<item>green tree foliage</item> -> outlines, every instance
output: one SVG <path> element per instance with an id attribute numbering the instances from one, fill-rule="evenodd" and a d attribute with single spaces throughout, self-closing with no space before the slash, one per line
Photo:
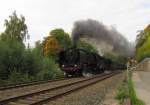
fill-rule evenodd
<path id="1" fill-rule="evenodd" d="M 25 23 L 25 19 L 22 15 L 21 18 L 18 18 L 18 17 L 15 11 L 9 18 L 8 20 L 5 20 L 5 24 L 4 26 L 6 27 L 4 32 L 1 34 L 0 39 L 0 54 L 2 55 L 0 61 L 0 74 L 1 79 L 8 79 L 12 72 L 14 72 L 14 69 L 17 72 L 22 72 L 22 63 L 24 59 L 24 55 L 25 47 L 23 43 L 23 41 L 26 37 L 27 31 L 27 27 Z"/>
<path id="2" fill-rule="evenodd" d="M 44 55 L 52 58 L 53 59 L 57 59 L 57 55 L 59 52 L 60 51 L 64 49 L 70 48 L 71 46 L 71 40 L 68 33 L 67 33 L 62 29 L 58 29 L 60 28 L 56 29 L 55 29 L 50 32 L 50 35 L 43 39 L 45 40 L 41 43 L 43 43 L 43 47 Z"/>
<path id="3" fill-rule="evenodd" d="M 25 49 L 20 42 L 16 41 L 13 42 L 14 44 L 3 41 L 0 41 L 0 79 L 3 80 L 9 80 L 13 82 L 21 82 L 38 79 L 47 79 L 62 75 L 62 73 L 58 68 L 58 66 L 53 59 L 49 58 L 43 56 L 42 50 L 41 43 L 37 44 L 35 48 L 29 49 Z"/>
<path id="4" fill-rule="evenodd" d="M 24 16 L 22 16 L 19 18 L 16 13 L 17 12 L 13 12 L 13 13 L 11 16 L 10 15 L 8 20 L 5 20 L 5 24 L 3 25 L 6 27 L 4 32 L 2 34 L 2 36 L 1 36 L 3 40 L 6 40 L 15 39 L 21 42 L 23 42 L 23 40 L 24 40 L 28 37 L 30 37 L 26 35 L 28 35 L 27 25 L 25 24 L 25 20 Z"/>
<path id="5" fill-rule="evenodd" d="M 58 41 L 61 47 L 61 49 L 65 49 L 71 47 L 71 40 L 68 33 L 67 33 L 62 29 L 58 29 L 60 28 L 56 29 L 55 29 L 50 32 L 50 35 L 56 38 Z"/>
<path id="6" fill-rule="evenodd" d="M 39 55 L 43 55 L 43 46 L 40 40 L 39 40 L 35 42 L 35 46 L 34 50 L 36 50 L 38 54 Z"/>
<path id="7" fill-rule="evenodd" d="M 113 60 L 115 62 L 121 63 L 124 64 L 127 62 L 127 58 L 115 53 L 105 53 L 103 56 L 106 58 Z"/>
<path id="8" fill-rule="evenodd" d="M 137 48 L 143 45 L 147 38 L 146 33 L 142 30 L 141 32 L 140 30 L 136 38 L 136 48 Z"/>
<path id="9" fill-rule="evenodd" d="M 150 57 L 150 35 L 147 40 L 142 46 L 137 49 L 137 52 L 136 57 L 138 61 L 140 61 L 147 57 Z"/>
<path id="10" fill-rule="evenodd" d="M 39 54 L 38 56 L 38 52 L 36 50 L 32 49 L 29 49 L 25 51 L 24 54 L 24 59 L 22 67 L 23 67 L 22 70 L 23 73 L 25 74 L 29 74 L 31 76 L 36 76 L 36 75 L 42 68 L 41 64 L 42 66 L 42 58 Z"/>
<path id="11" fill-rule="evenodd" d="M 45 80 L 51 78 L 60 77 L 58 76 L 63 76 L 63 74 L 61 70 L 60 70 L 58 66 L 52 59 L 45 57 L 43 60 L 43 65 L 42 66 L 43 70 L 40 71 L 37 75 L 38 79 L 41 80 Z"/>
<path id="12" fill-rule="evenodd" d="M 18 73 L 23 75 L 36 76 L 37 73 L 42 69 L 41 64 L 42 66 L 41 57 L 35 50 L 28 49 L 27 51 L 24 47 L 23 47 L 21 43 L 17 41 L 13 41 L 13 45 L 11 40 L 11 43 L 6 42 L 2 41 L 0 41 L 0 55 L 1 53 L 0 60 L 0 76 L 1 74 L 0 78 L 3 79 L 8 79 L 9 77 L 9 75 L 13 75 L 13 73 L 17 74 Z"/>
<path id="13" fill-rule="evenodd" d="M 22 62 L 23 58 L 24 46 L 18 42 L 14 40 L 15 41 L 11 41 L 11 43 L 6 42 L 2 41 L 0 41 L 0 56 L 1 54 L 0 59 L 0 75 L 1 75 L 0 77 L 5 79 L 9 77 L 7 76 L 12 72 L 14 71 L 12 70 L 17 70 L 19 73 L 20 67 L 20 63 Z"/>
<path id="14" fill-rule="evenodd" d="M 15 71 L 11 72 L 11 74 L 9 76 L 9 82 L 12 83 L 26 82 L 29 82 L 30 80 L 29 75 L 27 74 L 23 74 L 14 70 Z"/>
<path id="15" fill-rule="evenodd" d="M 150 25 L 149 25 L 143 30 L 143 34 L 141 34 L 140 38 L 138 33 L 137 37 L 136 52 L 136 58 L 139 62 L 140 61 L 147 57 L 150 57 Z"/>
<path id="16" fill-rule="evenodd" d="M 42 79 L 46 79 L 53 78 L 53 77 L 61 75 L 62 73 L 58 68 L 58 66 L 53 59 L 44 57 L 43 54 L 43 45 L 40 41 L 36 42 L 36 44 L 35 48 L 28 48 L 26 49 L 24 44 L 23 43 L 23 39 L 24 41 L 27 37 L 27 27 L 25 23 L 25 19 L 22 15 L 21 18 L 18 18 L 18 17 L 15 12 L 11 15 L 13 16 L 8 17 L 11 19 L 5 21 L 6 30 L 0 35 L 0 82 L 4 81 L 17 82 L 25 82 L 33 80 Z"/>
<path id="17" fill-rule="evenodd" d="M 80 48 L 84 49 L 90 52 L 93 52 L 98 53 L 98 51 L 94 46 L 89 43 L 86 42 L 82 40 L 81 39 L 78 43 L 77 47 Z"/>

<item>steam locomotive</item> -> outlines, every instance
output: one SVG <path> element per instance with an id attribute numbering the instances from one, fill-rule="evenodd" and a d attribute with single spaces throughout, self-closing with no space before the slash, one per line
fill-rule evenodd
<path id="1" fill-rule="evenodd" d="M 106 70 L 110 70 L 108 71 L 112 70 L 121 69 L 125 67 L 124 65 L 120 64 L 117 63 L 112 61 L 109 59 L 107 59 L 95 53 L 86 51 L 87 50 L 76 48 L 69 48 L 69 49 L 62 51 L 59 53 L 59 65 L 62 71 L 63 70 L 64 72 L 66 77 L 68 77 L 70 75 L 74 76 L 78 75 L 87 76 L 95 74 L 99 74 L 104 72 Z"/>

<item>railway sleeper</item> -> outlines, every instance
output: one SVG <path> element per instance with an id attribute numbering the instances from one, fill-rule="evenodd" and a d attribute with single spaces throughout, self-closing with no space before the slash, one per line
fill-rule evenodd
<path id="1" fill-rule="evenodd" d="M 10 103 L 6 105 L 28 105 L 26 104 L 18 103 L 14 102 L 10 102 Z"/>

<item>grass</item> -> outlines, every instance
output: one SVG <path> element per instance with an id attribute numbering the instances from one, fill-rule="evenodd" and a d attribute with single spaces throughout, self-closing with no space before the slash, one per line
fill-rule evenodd
<path id="1" fill-rule="evenodd" d="M 121 85 L 118 89 L 117 94 L 115 98 L 116 99 L 118 99 L 120 104 L 124 103 L 124 102 L 129 96 L 129 94 L 127 86 L 125 84 Z"/>
<path id="2" fill-rule="evenodd" d="M 137 97 L 136 93 L 134 89 L 134 85 L 132 79 L 132 72 L 131 71 L 126 74 L 128 74 L 127 79 L 128 80 L 124 83 L 122 83 L 124 84 L 120 86 L 117 92 L 117 94 L 115 98 L 118 99 L 121 105 L 123 104 L 125 100 L 129 98 L 131 101 L 131 105 L 145 105 L 145 103 Z"/>
<path id="3" fill-rule="evenodd" d="M 145 103 L 137 97 L 136 93 L 134 89 L 134 85 L 132 79 L 132 74 L 130 71 L 128 74 L 129 79 L 128 77 L 128 82 L 129 96 L 131 101 L 131 105 L 145 105 Z"/>

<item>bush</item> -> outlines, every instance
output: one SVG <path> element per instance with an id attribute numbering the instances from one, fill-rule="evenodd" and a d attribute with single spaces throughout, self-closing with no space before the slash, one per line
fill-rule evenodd
<path id="1" fill-rule="evenodd" d="M 38 73 L 37 78 L 41 80 L 46 80 L 52 78 L 61 77 L 63 74 L 61 70 L 59 68 L 57 64 L 55 64 L 55 63 L 52 59 L 48 58 L 44 58 L 43 61 L 43 70 Z"/>
<path id="2" fill-rule="evenodd" d="M 124 87 L 120 87 L 118 91 L 118 94 L 116 98 L 122 101 L 126 98 L 128 97 L 127 89 Z"/>
<path id="3" fill-rule="evenodd" d="M 119 100 L 120 102 L 120 104 L 122 104 L 126 98 L 127 99 L 129 96 L 128 92 L 129 94 L 128 89 L 125 85 L 123 85 L 120 87 L 119 88 L 117 92 L 117 96 L 115 98 Z"/>
<path id="4" fill-rule="evenodd" d="M 14 71 L 10 73 L 12 74 L 9 75 L 9 81 L 12 83 L 16 83 L 25 82 L 29 82 L 30 80 L 28 74 L 20 74 L 22 73 L 15 71 L 17 70 L 12 70 Z"/>
<path id="5" fill-rule="evenodd" d="M 59 70 L 59 68 L 57 64 L 55 64 L 54 59 L 50 58 L 47 58 L 42 55 L 42 47 L 38 46 L 32 49 L 25 49 L 24 45 L 22 43 L 15 41 L 17 40 L 6 41 L 2 41 L 0 40 L 0 77 L 1 83 L 6 83 L 6 81 L 14 83 L 19 82 L 26 82 L 34 80 L 43 80 L 41 79 L 48 80 L 46 79 L 54 78 L 58 76 L 62 76 L 63 73 Z"/>
<path id="6" fill-rule="evenodd" d="M 32 49 L 27 49 L 24 53 L 24 59 L 21 65 L 22 67 L 22 73 L 26 73 L 30 75 L 31 76 L 36 76 L 38 72 L 40 72 L 42 69 L 42 59 L 43 59 L 41 55 L 38 55 L 36 50 Z"/>
<path id="7" fill-rule="evenodd" d="M 0 59 L 0 79 L 7 79 L 11 72 L 13 72 L 14 69 L 19 70 L 20 70 L 20 64 L 23 60 L 23 58 L 24 46 L 20 43 L 14 40 L 10 40 L 12 41 L 0 41 L 0 56 L 1 54 Z"/>

